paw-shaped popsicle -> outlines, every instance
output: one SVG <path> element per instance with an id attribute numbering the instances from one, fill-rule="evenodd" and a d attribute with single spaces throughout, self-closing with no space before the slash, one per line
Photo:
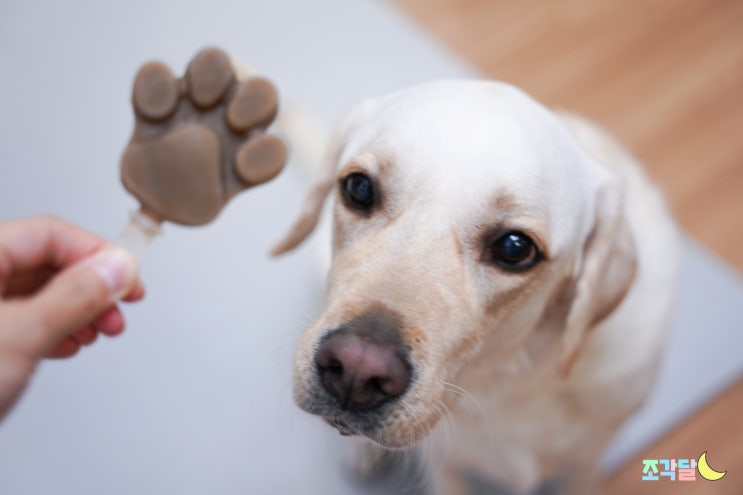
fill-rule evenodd
<path id="1" fill-rule="evenodd" d="M 286 148 L 282 140 L 264 132 L 277 115 L 278 99 L 274 86 L 266 79 L 259 77 L 239 78 L 229 57 L 219 49 L 209 48 L 201 51 L 191 61 L 183 78 L 177 79 L 162 63 L 150 62 L 141 67 L 135 79 L 132 98 L 136 120 L 134 132 L 121 160 L 121 177 L 124 185 L 141 203 L 143 212 L 159 221 L 166 220 L 185 225 L 203 225 L 214 219 L 230 198 L 247 188 L 269 181 L 281 171 L 286 159 Z"/>

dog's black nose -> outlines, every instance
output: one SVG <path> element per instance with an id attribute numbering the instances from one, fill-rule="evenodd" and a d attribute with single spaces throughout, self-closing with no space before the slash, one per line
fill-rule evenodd
<path id="1" fill-rule="evenodd" d="M 398 337 L 388 338 L 391 331 L 373 332 L 380 322 L 376 321 L 371 325 L 350 325 L 334 332 L 321 343 L 316 358 L 316 362 L 323 388 L 337 400 L 342 409 L 359 409 L 365 411 L 376 409 L 384 403 L 403 394 L 409 384 L 411 371 Z"/>

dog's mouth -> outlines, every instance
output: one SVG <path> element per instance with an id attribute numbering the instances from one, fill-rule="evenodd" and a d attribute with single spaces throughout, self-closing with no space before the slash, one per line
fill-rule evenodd
<path id="1" fill-rule="evenodd" d="M 341 436 L 348 437 L 364 437 L 383 448 L 389 450 L 393 450 L 406 449 L 412 447 L 431 431 L 427 428 L 414 432 L 406 427 L 399 427 L 394 429 L 382 428 L 376 425 L 373 426 L 362 420 L 356 421 L 356 418 L 346 418 L 329 415 L 330 416 L 320 416 L 324 421 L 338 432 Z"/>
<path id="2" fill-rule="evenodd" d="M 323 418 L 328 424 L 338 430 L 339 434 L 343 436 L 355 436 L 360 434 L 353 428 L 344 421 L 340 419 L 336 418 Z"/>

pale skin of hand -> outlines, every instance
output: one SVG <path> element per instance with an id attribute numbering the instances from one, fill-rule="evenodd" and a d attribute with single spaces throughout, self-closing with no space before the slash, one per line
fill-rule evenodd
<path id="1" fill-rule="evenodd" d="M 53 217 L 34 217 L 0 224 L 0 421 L 21 394 L 42 357 L 65 358 L 75 355 L 81 348 L 94 342 L 99 333 L 109 336 L 119 335 L 124 330 L 124 320 L 117 305 L 119 301 L 134 302 L 144 297 L 144 289 L 138 279 L 136 260 L 128 253 L 112 246 L 105 240 L 74 225 Z"/>

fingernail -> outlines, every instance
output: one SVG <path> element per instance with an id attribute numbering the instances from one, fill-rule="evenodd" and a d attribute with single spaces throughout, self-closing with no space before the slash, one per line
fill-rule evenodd
<path id="1" fill-rule="evenodd" d="M 106 283 L 115 299 L 119 299 L 125 295 L 134 283 L 136 274 L 136 262 L 132 256 L 124 250 L 119 248 L 110 248 L 97 254 L 93 263 L 95 269 L 103 281 Z"/>

